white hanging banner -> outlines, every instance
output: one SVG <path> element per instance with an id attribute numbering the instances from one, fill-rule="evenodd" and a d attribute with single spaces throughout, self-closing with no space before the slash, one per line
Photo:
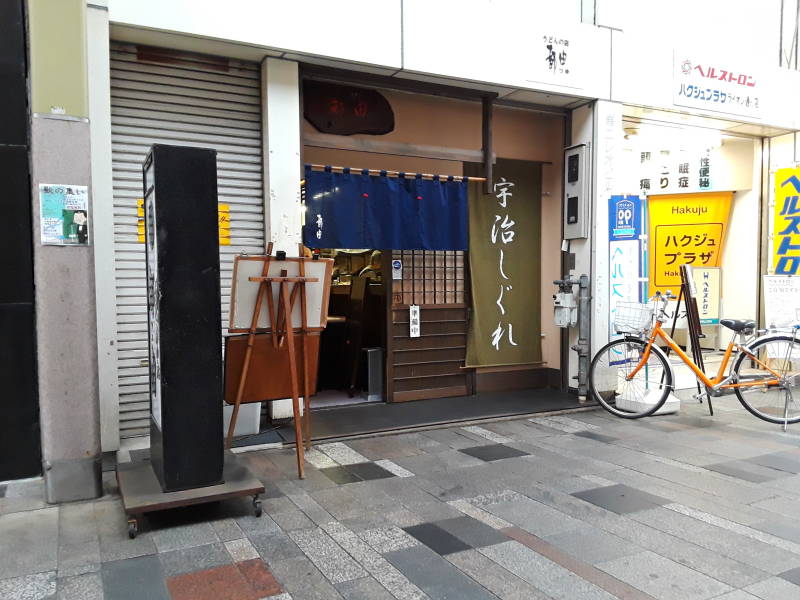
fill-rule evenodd
<path id="1" fill-rule="evenodd" d="M 417 305 L 409 305 L 409 337 L 414 338 L 420 337 L 420 307 Z"/>

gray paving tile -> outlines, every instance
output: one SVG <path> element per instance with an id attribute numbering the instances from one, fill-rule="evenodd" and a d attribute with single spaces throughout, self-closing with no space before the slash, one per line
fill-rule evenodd
<path id="1" fill-rule="evenodd" d="M 269 564 L 279 561 L 295 558 L 302 557 L 303 553 L 289 536 L 282 532 L 272 533 L 256 534 L 250 537 L 251 543 L 265 561 Z"/>
<path id="2" fill-rule="evenodd" d="M 332 481 L 337 484 L 341 485 L 360 481 L 363 479 L 343 466 L 334 466 L 320 469 L 321 474 L 322 473 Z"/>
<path id="3" fill-rule="evenodd" d="M 0 579 L 16 577 L 33 573 L 55 570 L 57 566 L 58 522 L 59 508 L 53 507 L 39 510 L 0 515 Z"/>
<path id="4" fill-rule="evenodd" d="M 152 539 L 152 533 L 143 529 L 133 541 L 128 536 L 126 515 L 119 500 L 96 502 L 94 508 L 95 520 L 100 540 L 100 554 L 102 562 L 112 561 L 154 554 L 157 550 Z"/>
<path id="5" fill-rule="evenodd" d="M 58 558 L 58 577 L 72 576 L 97 571 L 101 560 L 99 539 L 89 540 L 91 541 L 72 543 L 63 545 L 61 539 L 59 539 Z"/>
<path id="6" fill-rule="evenodd" d="M 100 573 L 86 573 L 86 574 L 64 578 L 59 578 L 58 583 L 58 587 L 57 600 L 104 600 L 104 596 L 102 580 Z"/>
<path id="7" fill-rule="evenodd" d="M 263 513 L 261 517 L 257 517 L 253 514 L 248 514 L 235 518 L 235 522 L 245 535 L 249 536 L 258 533 L 278 532 L 280 528 L 273 518 Z"/>
<path id="8" fill-rule="evenodd" d="M 331 538 L 326 532 L 319 528 L 291 532 L 290 535 L 299 548 L 303 551 L 328 580 L 335 584 L 360 578 L 367 575 L 366 571 L 357 563 L 337 544 Z"/>
<path id="9" fill-rule="evenodd" d="M 216 543 L 192 547 L 160 553 L 159 557 L 165 578 L 232 563 L 233 559 L 222 543 Z"/>
<path id="10" fill-rule="evenodd" d="M 194 524 L 183 525 L 175 527 L 171 527 L 153 532 L 153 540 L 159 552 L 165 552 L 219 542 L 219 539 L 214 530 L 209 523 L 192 523 Z"/>
<path id="11" fill-rule="evenodd" d="M 773 577 L 746 587 L 744 591 L 752 594 L 761 600 L 795 600 L 800 597 L 800 587 L 786 580 L 779 577 Z"/>
<path id="12" fill-rule="evenodd" d="M 308 494 L 298 494 L 289 497 L 292 502 L 310 519 L 315 523 L 319 525 L 335 520 L 331 514 L 327 511 Z"/>
<path id="13" fill-rule="evenodd" d="M 423 545 L 386 554 L 386 559 L 413 583 L 429 596 L 433 600 L 457 599 L 462 600 L 486 600 L 495 598 L 494 596 L 436 553 Z"/>
<path id="14" fill-rule="evenodd" d="M 622 484 L 599 488 L 571 494 L 574 496 L 618 514 L 623 514 L 650 509 L 659 505 L 668 504 L 670 500 Z"/>
<path id="15" fill-rule="evenodd" d="M 505 600 L 549 600 L 548 596 L 480 553 L 475 550 L 468 550 L 446 556 L 446 559 L 496 596 Z"/>
<path id="16" fill-rule="evenodd" d="M 510 541 L 505 543 L 480 549 L 479 552 L 548 596 L 557 600 L 613 600 L 613 595 L 583 579 L 566 569 L 544 557 L 516 541 Z"/>
<path id="17" fill-rule="evenodd" d="M 769 533 L 777 537 L 800 544 L 800 523 L 795 519 L 787 518 L 778 516 L 774 516 L 768 520 L 751 525 L 755 529 Z M 800 504 L 795 501 L 796 508 L 800 508 Z"/>
<path id="18" fill-rule="evenodd" d="M 583 525 L 582 521 L 573 518 L 545 504 L 526 498 L 508 501 L 485 505 L 483 509 L 529 532 L 541 537 L 578 529 Z"/>
<path id="19" fill-rule="evenodd" d="M 652 510 L 639 512 L 631 515 L 633 519 L 713 552 L 770 574 L 776 574 L 800 566 L 800 556 L 765 543 L 664 508 L 657 508 Z"/>
<path id="20" fill-rule="evenodd" d="M 272 515 L 272 518 L 279 528 L 285 531 L 289 531 L 313 528 L 316 524 L 308 518 L 301 510 L 295 508 L 294 510 L 284 511 Z"/>
<path id="21" fill-rule="evenodd" d="M 800 474 L 800 456 L 796 455 L 789 455 L 782 453 L 773 453 L 745 459 L 750 463 L 794 474 Z"/>
<path id="22" fill-rule="evenodd" d="M 220 540 L 220 541 L 225 542 L 241 538 L 245 535 L 234 519 L 230 518 L 211 521 L 210 524 Z"/>
<path id="23" fill-rule="evenodd" d="M 734 590 L 734 591 L 715 597 L 714 600 L 759 600 L 759 598 L 749 593 L 742 590 Z"/>
<path id="24" fill-rule="evenodd" d="M 320 572 L 311 561 L 304 557 L 299 557 L 280 561 L 270 564 L 270 568 L 277 580 L 281 582 L 285 590 L 296 600 L 342 600 L 342 596 L 338 591 Z"/>
<path id="25" fill-rule="evenodd" d="M 585 438 L 605 443 L 611 443 L 617 441 L 618 438 L 598 433 L 594 431 L 579 431 L 574 433 L 574 435 Z"/>
<path id="26" fill-rule="evenodd" d="M 643 549 L 628 541 L 593 526 L 586 525 L 578 529 L 545 537 L 544 539 L 568 554 L 582 561 L 593 565 L 638 553 Z"/>
<path id="27" fill-rule="evenodd" d="M 0 597 L 4 600 L 52 600 L 55 596 L 57 589 L 57 583 L 55 571 L 49 571 L 50 572 L 37 573 L 6 579 L 0 579 Z"/>
<path id="28" fill-rule="evenodd" d="M 487 444 L 489 445 L 476 446 L 459 449 L 460 452 L 487 462 L 492 462 L 504 459 L 529 455 L 528 453 L 503 444 Z"/>
<path id="29" fill-rule="evenodd" d="M 399 527 L 393 526 L 387 527 L 373 528 L 362 531 L 358 534 L 360 538 L 370 546 L 374 550 L 380 554 L 399 550 L 417 545 L 420 542 L 415 538 Z"/>
<path id="30" fill-rule="evenodd" d="M 631 585 L 657 598 L 680 600 L 704 600 L 732 591 L 731 587 L 718 581 L 649 551 L 599 564 L 598 568 Z"/>
<path id="31" fill-rule="evenodd" d="M 748 481 L 754 483 L 760 483 L 786 477 L 787 473 L 755 464 L 742 460 L 706 465 L 706 469 Z"/>
<path id="32" fill-rule="evenodd" d="M 487 546 L 508 541 L 509 538 L 495 529 L 469 516 L 463 516 L 436 522 L 435 525 L 448 532 L 471 547 L 476 548 Z"/>
<path id="33" fill-rule="evenodd" d="M 340 594 L 347 600 L 394 600 L 394 597 L 379 583 L 373 577 L 365 577 L 363 578 L 339 584 L 336 587 Z"/>
<path id="34" fill-rule="evenodd" d="M 72 545 L 88 542 L 96 542 L 98 537 L 96 524 L 94 518 L 94 502 L 84 502 L 83 503 L 63 504 L 59 506 L 59 521 L 58 528 L 59 536 L 58 540 L 59 546 Z"/>
<path id="35" fill-rule="evenodd" d="M 364 481 L 369 481 L 379 479 L 383 479 L 395 477 L 395 475 L 386 469 L 372 462 L 350 464 L 346 466 L 347 471 Z"/>
<path id="36" fill-rule="evenodd" d="M 104 563 L 101 570 L 103 587 L 106 600 L 170 600 L 170 596 L 166 587 L 164 576 L 159 558 L 155 556 L 144 556 L 135 558 Z"/>
<path id="37" fill-rule="evenodd" d="M 796 568 L 779 574 L 779 577 L 796 585 L 800 586 L 800 568 Z"/>
<path id="38" fill-rule="evenodd" d="M 435 524 L 431 523 L 424 523 L 419 525 L 404 528 L 404 531 L 415 538 L 438 554 L 443 555 L 455 552 L 459 552 L 470 548 L 470 546 L 447 531 Z"/>

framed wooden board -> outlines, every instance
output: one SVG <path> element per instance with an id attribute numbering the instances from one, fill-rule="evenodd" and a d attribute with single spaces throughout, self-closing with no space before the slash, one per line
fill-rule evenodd
<path id="1" fill-rule="evenodd" d="M 287 270 L 287 277 L 298 277 L 300 261 L 298 257 L 288 257 L 283 260 L 265 256 L 236 256 L 234 262 L 232 281 L 230 318 L 228 329 L 230 333 L 245 333 L 250 331 L 260 282 L 249 281 L 251 277 L 279 277 L 281 270 Z M 304 259 L 305 278 L 318 278 L 318 282 L 306 282 L 307 331 L 321 331 L 326 326 L 330 286 L 334 259 L 320 259 Z M 272 325 L 270 321 L 268 303 L 264 301 L 259 315 L 257 328 L 259 332 L 272 331 Z M 292 321 L 295 329 L 301 328 L 302 320 L 300 301 L 299 296 L 294 303 Z M 277 308 L 280 303 L 279 295 L 279 285 L 272 284 L 273 305 Z M 269 257 L 269 271 L 263 275 L 264 264 Z"/>

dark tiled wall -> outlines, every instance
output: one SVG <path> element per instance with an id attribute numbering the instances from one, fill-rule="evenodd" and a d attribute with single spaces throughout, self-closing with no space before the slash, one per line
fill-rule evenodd
<path id="1" fill-rule="evenodd" d="M 29 127 L 26 52 L 23 0 L 4 0 L 0 5 L 0 481 L 36 475 L 41 472 L 41 459 L 36 368 L 36 340 L 34 302 L 32 232 L 29 154 Z"/>

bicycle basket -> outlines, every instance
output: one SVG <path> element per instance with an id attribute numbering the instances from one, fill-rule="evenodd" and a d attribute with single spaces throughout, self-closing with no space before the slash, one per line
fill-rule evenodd
<path id="1" fill-rule="evenodd" d="M 651 305 L 634 302 L 617 302 L 615 306 L 613 323 L 616 333 L 641 333 L 647 331 L 652 327 L 654 310 Z"/>

